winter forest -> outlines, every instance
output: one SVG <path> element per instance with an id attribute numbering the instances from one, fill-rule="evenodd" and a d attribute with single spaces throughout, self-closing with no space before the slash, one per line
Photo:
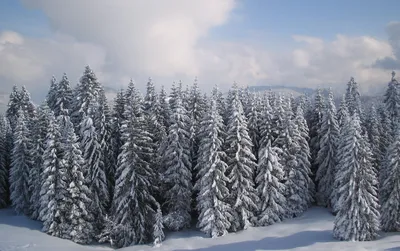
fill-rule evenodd
<path id="1" fill-rule="evenodd" d="M 309 207 L 316 205 L 328 208 L 335 217 L 333 238 L 346 241 L 368 241 L 378 238 L 380 231 L 393 232 L 400 231 L 400 130 L 397 126 L 400 118 L 400 86 L 393 73 L 384 96 L 372 105 L 361 102 L 358 83 L 351 77 L 343 97 L 334 97 L 332 89 L 319 89 L 312 95 L 293 96 L 272 92 L 254 92 L 234 84 L 226 95 L 216 87 L 209 93 L 201 93 L 197 79 L 190 87 L 176 82 L 168 92 L 162 86 L 158 91 L 150 78 L 145 93 L 141 94 L 133 81 L 111 102 L 107 101 L 106 93 L 92 70 L 88 65 L 75 88 L 64 73 L 60 80 L 52 78 L 46 98 L 41 105 L 35 105 L 25 87 L 14 87 L 11 93 L 6 114 L 0 119 L 0 208 L 11 207 L 18 213 L 43 223 L 42 231 L 53 236 L 70 240 L 81 244 L 108 243 L 115 249 L 141 243 L 160 245 L 167 231 L 176 231 L 196 227 L 212 238 L 258 226 L 266 226 L 302 215 Z"/>

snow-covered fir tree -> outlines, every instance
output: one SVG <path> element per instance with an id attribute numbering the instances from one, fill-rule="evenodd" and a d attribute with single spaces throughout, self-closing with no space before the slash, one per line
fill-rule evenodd
<path id="1" fill-rule="evenodd" d="M 266 147 L 270 144 L 272 144 L 275 139 L 273 136 L 274 136 L 274 130 L 276 130 L 274 123 L 274 112 L 270 103 L 268 96 L 265 96 L 263 101 L 262 104 L 262 111 L 260 114 L 260 124 L 259 131 L 260 139 L 259 148 L 260 150 Z"/>
<path id="2" fill-rule="evenodd" d="M 117 169 L 118 155 L 120 154 L 123 143 L 121 137 L 121 128 L 123 120 L 125 119 L 123 113 L 124 115 L 125 98 L 123 90 L 119 90 L 115 98 L 112 113 L 112 117 L 110 122 L 111 126 L 110 139 L 109 145 L 112 156 L 110 156 L 110 165 L 107 169 L 115 175 L 107 175 L 109 187 L 110 198 L 112 198 L 113 188 L 114 190 L 115 177 L 116 167 Z"/>
<path id="3" fill-rule="evenodd" d="M 363 241 L 373 240 L 377 238 L 380 227 L 379 217 L 380 218 L 376 184 L 378 181 L 375 171 L 371 168 L 373 160 L 367 137 L 361 135 L 361 128 L 360 121 L 357 111 L 346 124 L 341 134 L 338 152 L 338 164 L 336 176 L 338 183 L 337 193 L 339 193 L 339 198 L 337 203 L 338 211 L 334 223 L 333 234 L 335 238 L 340 240 Z"/>
<path id="4" fill-rule="evenodd" d="M 56 117 L 62 114 L 60 113 L 62 112 L 68 111 L 71 109 L 71 105 L 73 98 L 73 94 L 72 89 L 71 89 L 69 80 L 66 74 L 64 73 L 62 78 L 60 82 L 55 86 L 55 93 L 54 95 L 55 101 L 51 108 L 53 110 Z"/>
<path id="5" fill-rule="evenodd" d="M 163 223 L 163 218 L 162 211 L 160 206 L 158 206 L 154 219 L 154 223 L 152 236 L 154 241 L 153 240 L 153 244 L 157 247 L 158 246 L 160 246 L 161 242 L 165 239 L 165 235 L 163 229 L 164 228 Z"/>
<path id="6" fill-rule="evenodd" d="M 61 143 L 61 129 L 52 111 L 49 111 L 48 118 L 48 128 L 43 155 L 43 171 L 41 175 L 42 181 L 40 196 L 40 203 L 39 218 L 43 223 L 42 231 L 50 235 L 62 238 L 68 238 L 69 235 L 67 227 L 68 218 L 67 215 L 69 209 L 67 206 L 69 179 L 69 171 L 62 159 L 64 153 L 64 149 Z"/>
<path id="7" fill-rule="evenodd" d="M 380 120 L 377 113 L 376 109 L 374 105 L 372 105 L 372 106 L 369 113 L 366 126 L 367 128 L 368 137 L 371 148 L 373 159 L 373 165 L 378 176 L 380 167 L 381 161 L 381 157 L 382 155 L 380 151 L 380 140 L 381 129 Z"/>
<path id="8" fill-rule="evenodd" d="M 8 170 L 7 161 L 8 155 L 7 134 L 7 122 L 6 118 L 2 115 L 0 115 L 0 208 L 3 208 L 7 206 L 8 198 Z"/>
<path id="9" fill-rule="evenodd" d="M 281 133 L 274 142 L 274 146 L 281 148 L 282 152 L 280 155 L 281 164 L 284 166 L 286 191 L 285 195 L 288 203 L 287 217 L 291 218 L 301 215 L 309 206 L 313 199 L 314 186 L 310 178 L 311 173 L 309 160 L 310 152 L 307 140 L 303 134 L 306 132 L 305 123 L 301 108 L 300 107 L 295 118 L 291 108 L 290 101 L 286 103 L 287 108 L 282 123 Z"/>
<path id="10" fill-rule="evenodd" d="M 322 120 L 323 112 L 325 108 L 325 102 L 324 98 L 322 94 L 322 90 L 318 87 L 314 102 L 313 109 L 311 116 L 310 125 L 310 139 L 309 143 L 311 151 L 312 169 L 313 175 L 313 179 L 315 179 L 318 167 L 318 163 L 316 161 L 320 147 L 320 139 L 321 135 L 317 132 L 320 130 Z"/>
<path id="11" fill-rule="evenodd" d="M 399 84 L 397 80 L 395 78 L 395 73 L 393 70 L 391 80 L 388 84 L 387 90 L 386 91 L 384 95 L 384 99 L 383 102 L 390 118 L 393 122 L 399 119 L 400 96 L 399 89 Z"/>
<path id="12" fill-rule="evenodd" d="M 382 170 L 386 174 L 383 179 L 381 183 L 380 192 L 380 201 L 382 206 L 381 211 L 381 222 L 382 230 L 387 232 L 400 231 L 400 163 L 400 130 L 398 130 L 392 144 L 388 148 L 386 156 Z"/>
<path id="13" fill-rule="evenodd" d="M 42 183 L 43 161 L 43 157 L 47 132 L 49 129 L 49 117 L 50 109 L 47 102 L 46 100 L 39 108 L 37 114 L 39 115 L 35 121 L 35 127 L 33 128 L 32 139 L 33 139 L 32 144 L 31 154 L 33 163 L 30 170 L 29 187 L 30 193 L 31 215 L 30 215 L 32 219 L 38 219 L 40 212 L 40 195 Z"/>
<path id="14" fill-rule="evenodd" d="M 102 148 L 100 143 L 101 135 L 97 133 L 94 123 L 90 115 L 85 115 L 80 125 L 80 134 L 82 138 L 80 142 L 80 149 L 82 149 L 82 156 L 84 161 L 80 167 L 86 180 L 84 184 L 88 186 L 91 192 L 91 205 L 87 209 L 91 211 L 96 222 L 94 223 L 95 231 L 98 232 L 102 226 L 106 212 L 107 207 L 108 209 L 109 196 L 106 177 L 104 160 Z"/>
<path id="15" fill-rule="evenodd" d="M 22 213 L 29 216 L 31 207 L 30 202 L 29 179 L 30 179 L 29 174 L 33 164 L 32 157 L 32 142 L 30 137 L 32 134 L 28 127 L 28 122 L 21 107 L 18 112 L 18 117 L 13 137 L 14 141 L 11 158 L 10 181 L 11 201 L 13 207 L 17 213 Z"/>
<path id="16" fill-rule="evenodd" d="M 143 112 L 141 112 L 141 106 L 132 98 L 128 98 L 126 102 L 124 116 L 121 129 L 123 145 L 118 160 L 118 164 L 116 172 L 116 178 L 114 196 L 112 206 L 112 213 L 113 228 L 110 236 L 112 245 L 119 248 L 139 243 L 146 243 L 150 241 L 152 237 L 154 222 L 156 211 L 159 206 L 152 194 L 154 190 L 154 180 L 155 174 L 151 165 L 152 149 L 152 138 L 147 130 Z M 116 236 L 117 231 L 121 233 Z M 120 232 L 121 228 L 125 231 Z"/>
<path id="17" fill-rule="evenodd" d="M 270 225 L 283 220 L 287 213 L 287 203 L 285 195 L 286 189 L 284 182 L 284 172 L 283 167 L 280 162 L 279 155 L 281 149 L 275 147 L 271 147 L 271 143 L 268 139 L 265 147 L 262 148 L 259 153 L 257 176 L 255 180 L 257 187 L 258 196 L 260 202 L 258 208 L 258 218 L 257 225 L 262 226 Z"/>
<path id="18" fill-rule="evenodd" d="M 346 119 L 348 118 L 349 114 L 349 113 L 346 100 L 345 95 L 343 95 L 341 100 L 339 108 L 337 112 L 337 120 L 339 128 L 339 129 L 343 127 Z"/>
<path id="19" fill-rule="evenodd" d="M 94 234 L 93 224 L 94 216 L 90 208 L 93 203 L 92 199 L 93 197 L 91 192 L 87 185 L 87 181 L 84 176 L 83 165 L 85 160 L 82 156 L 77 136 L 74 131 L 74 126 L 70 119 L 70 117 L 61 115 L 61 123 L 62 139 L 61 139 L 63 151 L 62 161 L 62 165 L 66 165 L 68 181 L 67 190 L 66 206 L 68 211 L 66 215 L 67 219 L 67 225 L 66 230 L 68 234 L 68 238 L 75 242 L 83 244 L 87 244 L 92 241 Z"/>
<path id="20" fill-rule="evenodd" d="M 339 134 L 339 128 L 336 117 L 336 111 L 332 89 L 329 92 L 328 98 L 326 102 L 326 106 L 323 111 L 321 125 L 318 132 L 320 140 L 319 144 L 320 148 L 317 157 L 316 162 L 318 165 L 316 176 L 316 180 L 318 183 L 318 191 L 317 200 L 318 204 L 327 207 L 331 208 L 331 198 L 333 187 L 335 175 L 336 174 L 335 170 L 337 162 L 336 156 L 337 146 L 337 142 Z"/>
<path id="21" fill-rule="evenodd" d="M 250 137 L 253 145 L 252 150 L 252 151 L 258 161 L 258 154 L 261 135 L 260 137 L 260 128 L 262 124 L 261 117 L 261 101 L 259 95 L 253 95 L 250 97 L 249 104 L 249 109 L 247 117 L 249 134 Z"/>
<path id="22" fill-rule="evenodd" d="M 217 85 L 216 84 L 213 88 L 212 92 L 212 96 L 215 97 L 216 97 L 217 107 L 219 114 L 223 117 L 224 114 L 226 113 L 225 108 L 225 99 L 222 92 L 219 89 Z"/>
<path id="23" fill-rule="evenodd" d="M 159 94 L 160 112 L 162 123 L 166 129 L 167 132 L 169 127 L 170 115 L 171 113 L 169 103 L 167 100 L 167 95 L 164 86 L 161 86 L 161 89 Z"/>
<path id="24" fill-rule="evenodd" d="M 58 83 L 56 77 L 53 75 L 51 79 L 50 84 L 49 90 L 47 94 L 46 98 L 48 105 L 51 110 L 54 110 L 56 104 L 57 98 L 57 87 Z"/>
<path id="25" fill-rule="evenodd" d="M 349 82 L 348 81 L 345 97 L 350 116 L 353 116 L 354 113 L 357 113 L 360 118 L 360 119 L 363 124 L 364 114 L 362 108 L 362 107 L 358 84 L 352 76 Z"/>
<path id="26" fill-rule="evenodd" d="M 88 114 L 89 106 L 93 104 L 97 105 L 100 91 L 101 90 L 101 86 L 95 74 L 89 66 L 86 66 L 83 75 L 80 80 L 73 93 L 74 97 L 71 107 L 71 111 L 70 112 L 71 116 L 71 120 L 76 128 L 76 132 L 79 132 L 79 125 L 82 121 L 85 114 Z"/>
<path id="27" fill-rule="evenodd" d="M 162 156 L 162 161 L 163 165 L 162 170 L 164 170 L 163 181 L 166 190 L 164 193 L 165 203 L 165 226 L 169 229 L 176 231 L 190 226 L 191 220 L 191 198 L 193 190 L 191 169 L 192 170 L 190 154 L 190 134 L 188 130 L 189 126 L 189 118 L 186 110 L 183 106 L 180 95 L 174 93 L 172 105 L 171 126 L 170 124 L 165 150 Z"/>
<path id="28" fill-rule="evenodd" d="M 24 113 L 24 115 L 28 122 L 28 126 L 32 130 L 35 125 L 34 124 L 30 123 L 35 121 L 34 120 L 36 116 L 36 108 L 31 99 L 31 98 L 30 94 L 25 86 L 22 86 L 20 93 L 20 106 Z"/>
<path id="29" fill-rule="evenodd" d="M 13 89 L 11 93 L 10 92 L 9 100 L 6 112 L 6 116 L 9 121 L 12 131 L 13 132 L 17 124 L 18 112 L 21 106 L 21 96 L 17 86 L 13 86 Z"/>
<path id="30" fill-rule="evenodd" d="M 224 132 L 222 116 L 219 114 L 215 95 L 211 100 L 211 106 L 204 117 L 200 124 L 200 131 L 199 136 L 200 140 L 199 153 L 196 169 L 198 170 L 197 181 L 194 188 L 198 191 L 197 199 L 197 208 L 199 212 L 198 226 L 202 232 L 211 237 L 216 237 L 225 235 L 230 227 L 233 219 L 231 206 L 226 202 L 229 195 L 229 191 L 227 186 L 228 180 L 225 174 L 227 168 L 226 159 L 226 155 L 223 150 Z"/>
<path id="31" fill-rule="evenodd" d="M 239 96 L 239 91 L 236 85 L 234 85 L 233 90 L 229 104 L 229 117 L 227 127 L 227 135 L 225 144 L 226 146 L 225 150 L 227 157 L 229 185 L 230 194 L 228 202 L 229 202 L 233 210 L 234 219 L 231 223 L 231 231 L 237 231 L 241 229 L 246 229 L 254 224 L 254 214 L 257 210 L 258 199 L 253 180 L 257 165 L 255 161 L 255 157 L 251 150 L 252 146 L 251 140 L 248 131 L 247 122 Z"/>

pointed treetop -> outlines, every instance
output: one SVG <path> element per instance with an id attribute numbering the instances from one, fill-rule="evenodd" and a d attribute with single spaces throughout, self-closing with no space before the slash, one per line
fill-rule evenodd
<path id="1" fill-rule="evenodd" d="M 395 79 L 395 75 L 396 75 L 395 71 L 392 71 L 391 76 L 392 74 L 392 81 L 396 80 Z"/>

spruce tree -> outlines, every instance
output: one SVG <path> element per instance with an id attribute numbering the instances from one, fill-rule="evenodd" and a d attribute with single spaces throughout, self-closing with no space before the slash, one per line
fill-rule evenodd
<path id="1" fill-rule="evenodd" d="M 169 229 L 176 231 L 190 226 L 191 220 L 191 198 L 193 190 L 191 169 L 192 170 L 190 154 L 190 135 L 188 130 L 189 126 L 189 118 L 186 110 L 183 106 L 180 95 L 174 95 L 173 100 L 171 123 L 166 143 L 166 147 L 162 157 L 163 169 L 165 171 L 163 175 L 163 180 L 166 191 L 165 192 L 165 209 L 166 213 L 165 220 L 165 226 Z"/>
<path id="2" fill-rule="evenodd" d="M 226 157 L 223 147 L 224 127 L 222 118 L 217 109 L 216 96 L 211 99 L 211 108 L 207 112 L 200 124 L 200 131 L 199 135 L 200 139 L 199 154 L 198 160 L 196 168 L 198 171 L 195 188 L 198 192 L 197 199 L 197 208 L 199 212 L 198 226 L 207 236 L 214 237 L 222 236 L 226 234 L 231 225 L 232 217 L 231 207 L 227 202 L 229 191 L 227 186 L 228 178 L 224 175 L 228 166 L 225 161 Z"/>
<path id="3" fill-rule="evenodd" d="M 315 179 L 318 167 L 318 163 L 316 161 L 320 147 L 320 139 L 321 135 L 317 132 L 320 130 L 322 120 L 323 112 L 325 108 L 325 102 L 324 98 L 322 94 L 322 90 L 319 88 L 317 91 L 315 98 L 313 109 L 311 116 L 310 127 L 310 139 L 309 143 L 311 151 L 311 157 L 312 167 L 313 179 Z"/>
<path id="4" fill-rule="evenodd" d="M 7 104 L 6 116 L 9 121 L 11 128 L 12 132 L 14 132 L 15 127 L 16 127 L 18 115 L 18 112 L 21 106 L 21 96 L 17 86 L 13 86 L 13 89 L 11 93 L 10 93 L 8 105 Z"/>
<path id="5" fill-rule="evenodd" d="M 47 94 L 46 98 L 48 105 L 51 110 L 55 110 L 54 109 L 56 105 L 57 99 L 57 87 L 58 83 L 57 80 L 54 75 L 53 75 L 51 79 L 49 90 Z"/>
<path id="6" fill-rule="evenodd" d="M 318 165 L 318 169 L 316 175 L 316 180 L 318 183 L 318 194 L 317 199 L 318 204 L 327 207 L 331 208 L 331 197 L 333 189 L 333 185 L 335 176 L 335 169 L 337 161 L 336 156 L 337 146 L 337 142 L 339 134 L 339 128 L 336 117 L 336 110 L 332 90 L 330 90 L 326 105 L 323 111 L 321 125 L 318 132 L 320 136 L 320 141 L 319 143 L 320 149 L 317 156 L 316 162 Z"/>
<path id="7" fill-rule="evenodd" d="M 40 213 L 40 195 L 42 184 L 43 161 L 45 144 L 46 140 L 47 131 L 49 130 L 49 117 L 50 109 L 48 105 L 46 100 L 38 109 L 38 116 L 35 122 L 35 126 L 33 129 L 32 139 L 33 137 L 31 157 L 32 155 L 33 164 L 30 170 L 29 187 L 30 192 L 31 216 L 32 219 L 39 219 Z"/>
<path id="8" fill-rule="evenodd" d="M 360 119 L 363 124 L 364 114 L 362 108 L 359 90 L 358 84 L 354 79 L 352 76 L 349 82 L 348 81 L 345 97 L 347 104 L 349 112 L 349 116 L 353 116 L 356 112 L 360 118 Z"/>
<path id="9" fill-rule="evenodd" d="M 247 102 L 249 102 L 248 125 L 249 135 L 251 139 L 253 145 L 252 150 L 256 158 L 257 161 L 258 159 L 258 154 L 261 135 L 260 137 L 260 129 L 262 122 L 260 117 L 261 117 L 260 111 L 261 101 L 258 95 L 252 95 L 250 100 Z"/>
<path id="10" fill-rule="evenodd" d="M 253 225 L 253 220 L 254 214 L 257 210 L 257 194 L 255 189 L 253 180 L 257 165 L 255 161 L 255 157 L 251 150 L 252 146 L 251 140 L 249 136 L 246 118 L 243 109 L 242 104 L 239 99 L 239 91 L 235 84 L 231 98 L 229 101 L 229 117 L 227 126 L 226 151 L 228 159 L 227 160 L 228 168 L 227 173 L 230 181 L 228 186 L 230 191 L 229 202 L 233 210 L 233 215 L 235 220 L 231 223 L 231 230 L 236 231 L 247 228 Z"/>
<path id="11" fill-rule="evenodd" d="M 153 235 L 153 244 L 156 246 L 160 246 L 161 242 L 165 239 L 165 235 L 163 229 L 164 228 L 163 223 L 163 219 L 162 212 L 160 206 L 158 206 L 155 216 L 154 221 L 153 232 L 152 237 Z"/>
<path id="12" fill-rule="evenodd" d="M 93 104 L 98 104 L 98 100 L 100 91 L 101 90 L 101 86 L 95 74 L 89 66 L 86 66 L 83 75 L 80 79 L 79 83 L 75 89 L 73 95 L 74 93 L 74 101 L 73 101 L 70 113 L 71 115 L 71 120 L 76 128 L 76 132 L 79 132 L 79 125 L 82 121 L 85 114 L 88 114 L 89 106 Z"/>
<path id="13" fill-rule="evenodd" d="M 8 173 L 7 160 L 8 156 L 7 141 L 7 129 L 6 118 L 1 115 L 0 116 L 0 208 L 3 208 L 7 206 L 8 198 Z"/>
<path id="14" fill-rule="evenodd" d="M 91 192 L 91 201 L 92 203 L 88 209 L 92 213 L 95 220 L 94 226 L 96 234 L 102 226 L 108 205 L 109 197 L 106 177 L 104 160 L 103 156 L 104 152 L 102 150 L 100 142 L 101 135 L 98 134 L 95 128 L 93 121 L 89 115 L 85 115 L 80 125 L 80 134 L 82 137 L 80 148 L 82 151 L 83 162 L 81 167 L 85 179 L 85 183 L 89 188 Z"/>
<path id="15" fill-rule="evenodd" d="M 400 231 L 400 163 L 400 130 L 397 130 L 395 138 L 388 148 L 382 171 L 386 173 L 381 185 L 380 192 L 380 201 L 382 206 L 381 211 L 381 220 L 382 230 L 387 232 Z"/>
<path id="16" fill-rule="evenodd" d="M 70 110 L 72 108 L 71 106 L 73 98 L 73 94 L 72 90 L 70 86 L 70 83 L 66 74 L 64 72 L 64 74 L 60 82 L 54 87 L 55 89 L 54 97 L 55 101 L 52 108 L 56 117 L 60 115 L 61 115 L 62 111 Z"/>
<path id="17" fill-rule="evenodd" d="M 268 144 L 272 144 L 274 140 L 274 130 L 276 130 L 274 122 L 274 112 L 272 107 L 271 106 L 268 96 L 266 96 L 263 101 L 263 109 L 261 114 L 260 115 L 260 122 L 261 120 L 260 129 L 260 139 L 259 148 L 260 150 L 268 146 Z"/>
<path id="18" fill-rule="evenodd" d="M 372 158 L 367 137 L 361 135 L 361 127 L 357 111 L 347 123 L 342 133 L 341 133 L 338 156 L 338 169 L 336 177 L 338 181 L 338 190 L 339 198 L 337 203 L 338 211 L 334 223 L 333 236 L 337 239 L 341 240 L 362 241 L 374 240 L 378 237 L 379 225 L 379 206 L 376 186 L 378 179 L 372 167 Z"/>
<path id="19" fill-rule="evenodd" d="M 337 112 L 337 120 L 339 128 L 342 128 L 344 126 L 345 120 L 349 115 L 349 113 L 346 100 L 345 97 L 345 95 L 343 95 L 340 104 L 339 108 Z"/>
<path id="20" fill-rule="evenodd" d="M 368 122 L 366 126 L 367 128 L 368 137 L 371 148 L 373 159 L 373 165 L 377 174 L 379 174 L 379 172 L 381 161 L 381 157 L 382 155 L 380 151 L 380 138 L 381 130 L 380 132 L 381 127 L 379 118 L 376 109 L 374 105 L 373 104 L 370 110 L 368 118 Z"/>
<path id="21" fill-rule="evenodd" d="M 399 84 L 397 80 L 395 78 L 395 73 L 393 70 L 391 80 L 388 84 L 388 86 L 386 91 L 384 95 L 384 99 L 383 102 L 390 118 L 393 121 L 399 119 L 400 96 L 399 89 Z"/>
<path id="22" fill-rule="evenodd" d="M 165 91 L 164 86 L 161 86 L 161 88 L 159 96 L 160 109 L 160 113 L 162 124 L 165 128 L 167 132 L 168 131 L 170 118 L 171 111 L 170 108 L 169 103 L 167 100 L 167 95 Z"/>
<path id="23" fill-rule="evenodd" d="M 262 226 L 270 225 L 283 220 L 287 213 L 287 203 L 285 195 L 286 189 L 284 182 L 284 172 L 278 154 L 280 153 L 281 149 L 275 147 L 271 147 L 271 143 L 269 139 L 265 146 L 260 151 L 256 181 L 258 196 L 260 201 L 257 225 Z"/>
<path id="24" fill-rule="evenodd" d="M 22 213 L 29 216 L 31 207 L 30 201 L 29 180 L 30 179 L 29 174 L 30 170 L 32 167 L 32 143 L 30 138 L 31 132 L 28 127 L 28 121 L 26 120 L 24 112 L 21 107 L 18 112 L 18 118 L 16 122 L 16 125 L 13 136 L 14 142 L 11 158 L 10 183 L 11 199 L 12 205 L 17 213 Z"/>
<path id="25" fill-rule="evenodd" d="M 43 155 L 43 171 L 41 175 L 42 182 L 40 194 L 40 203 L 39 218 L 43 223 L 42 231 L 50 235 L 62 238 L 68 238 L 69 234 L 67 230 L 67 224 L 68 220 L 67 215 L 68 211 L 67 200 L 69 197 L 67 189 L 69 185 L 69 171 L 63 160 L 64 149 L 61 143 L 61 129 L 52 111 L 50 111 L 48 115 L 48 128 Z"/>
<path id="26" fill-rule="evenodd" d="M 118 247 L 123 247 L 138 243 L 140 244 L 149 242 L 151 239 L 152 229 L 154 225 L 154 218 L 158 204 L 152 194 L 154 187 L 154 171 L 151 165 L 152 149 L 152 141 L 151 136 L 146 129 L 146 125 L 143 113 L 140 106 L 135 99 L 128 98 L 126 103 L 124 115 L 125 119 L 122 124 L 122 138 L 123 144 L 120 155 L 118 157 L 118 164 L 116 172 L 116 180 L 112 210 L 112 220 L 114 225 L 111 236 L 113 246 Z M 114 234 L 120 232 L 118 235 Z M 142 115 L 136 116 L 138 114 Z"/>
<path id="27" fill-rule="evenodd" d="M 63 161 L 62 165 L 66 165 L 68 179 L 66 204 L 67 210 L 67 228 L 68 238 L 75 242 L 83 244 L 87 244 L 91 242 L 94 234 L 93 225 L 93 215 L 90 206 L 93 205 L 92 194 L 88 187 L 84 176 L 83 165 L 85 160 L 83 159 L 79 144 L 78 139 L 74 131 L 74 126 L 70 120 L 69 116 L 59 116 L 64 118 L 61 119 L 62 143 L 63 152 L 62 161 Z"/>

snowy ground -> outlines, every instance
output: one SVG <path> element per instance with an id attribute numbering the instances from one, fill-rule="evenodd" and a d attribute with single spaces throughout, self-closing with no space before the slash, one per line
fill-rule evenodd
<path id="1" fill-rule="evenodd" d="M 241 232 L 214 239 L 206 238 L 201 232 L 195 231 L 187 231 L 167 234 L 167 238 L 161 247 L 154 248 L 150 246 L 135 246 L 119 250 L 124 251 L 130 251 L 149 250 L 154 251 L 169 250 L 184 251 L 188 250 L 203 251 L 245 251 L 268 250 L 336 250 L 344 251 L 373 250 L 400 251 L 400 234 L 383 234 L 379 240 L 371 242 L 342 242 L 336 241 L 332 238 L 333 216 L 325 209 L 315 207 L 306 212 L 304 216 L 278 224 L 272 226 L 260 228 L 254 228 Z M 40 232 L 41 223 L 30 220 L 23 216 L 16 216 L 12 210 L 7 209 L 5 210 L 0 210 L 0 251 L 26 250 L 45 251 L 80 251 L 93 250 L 100 251 L 113 249 L 107 246 L 80 246 L 70 241 L 52 237 Z"/>

